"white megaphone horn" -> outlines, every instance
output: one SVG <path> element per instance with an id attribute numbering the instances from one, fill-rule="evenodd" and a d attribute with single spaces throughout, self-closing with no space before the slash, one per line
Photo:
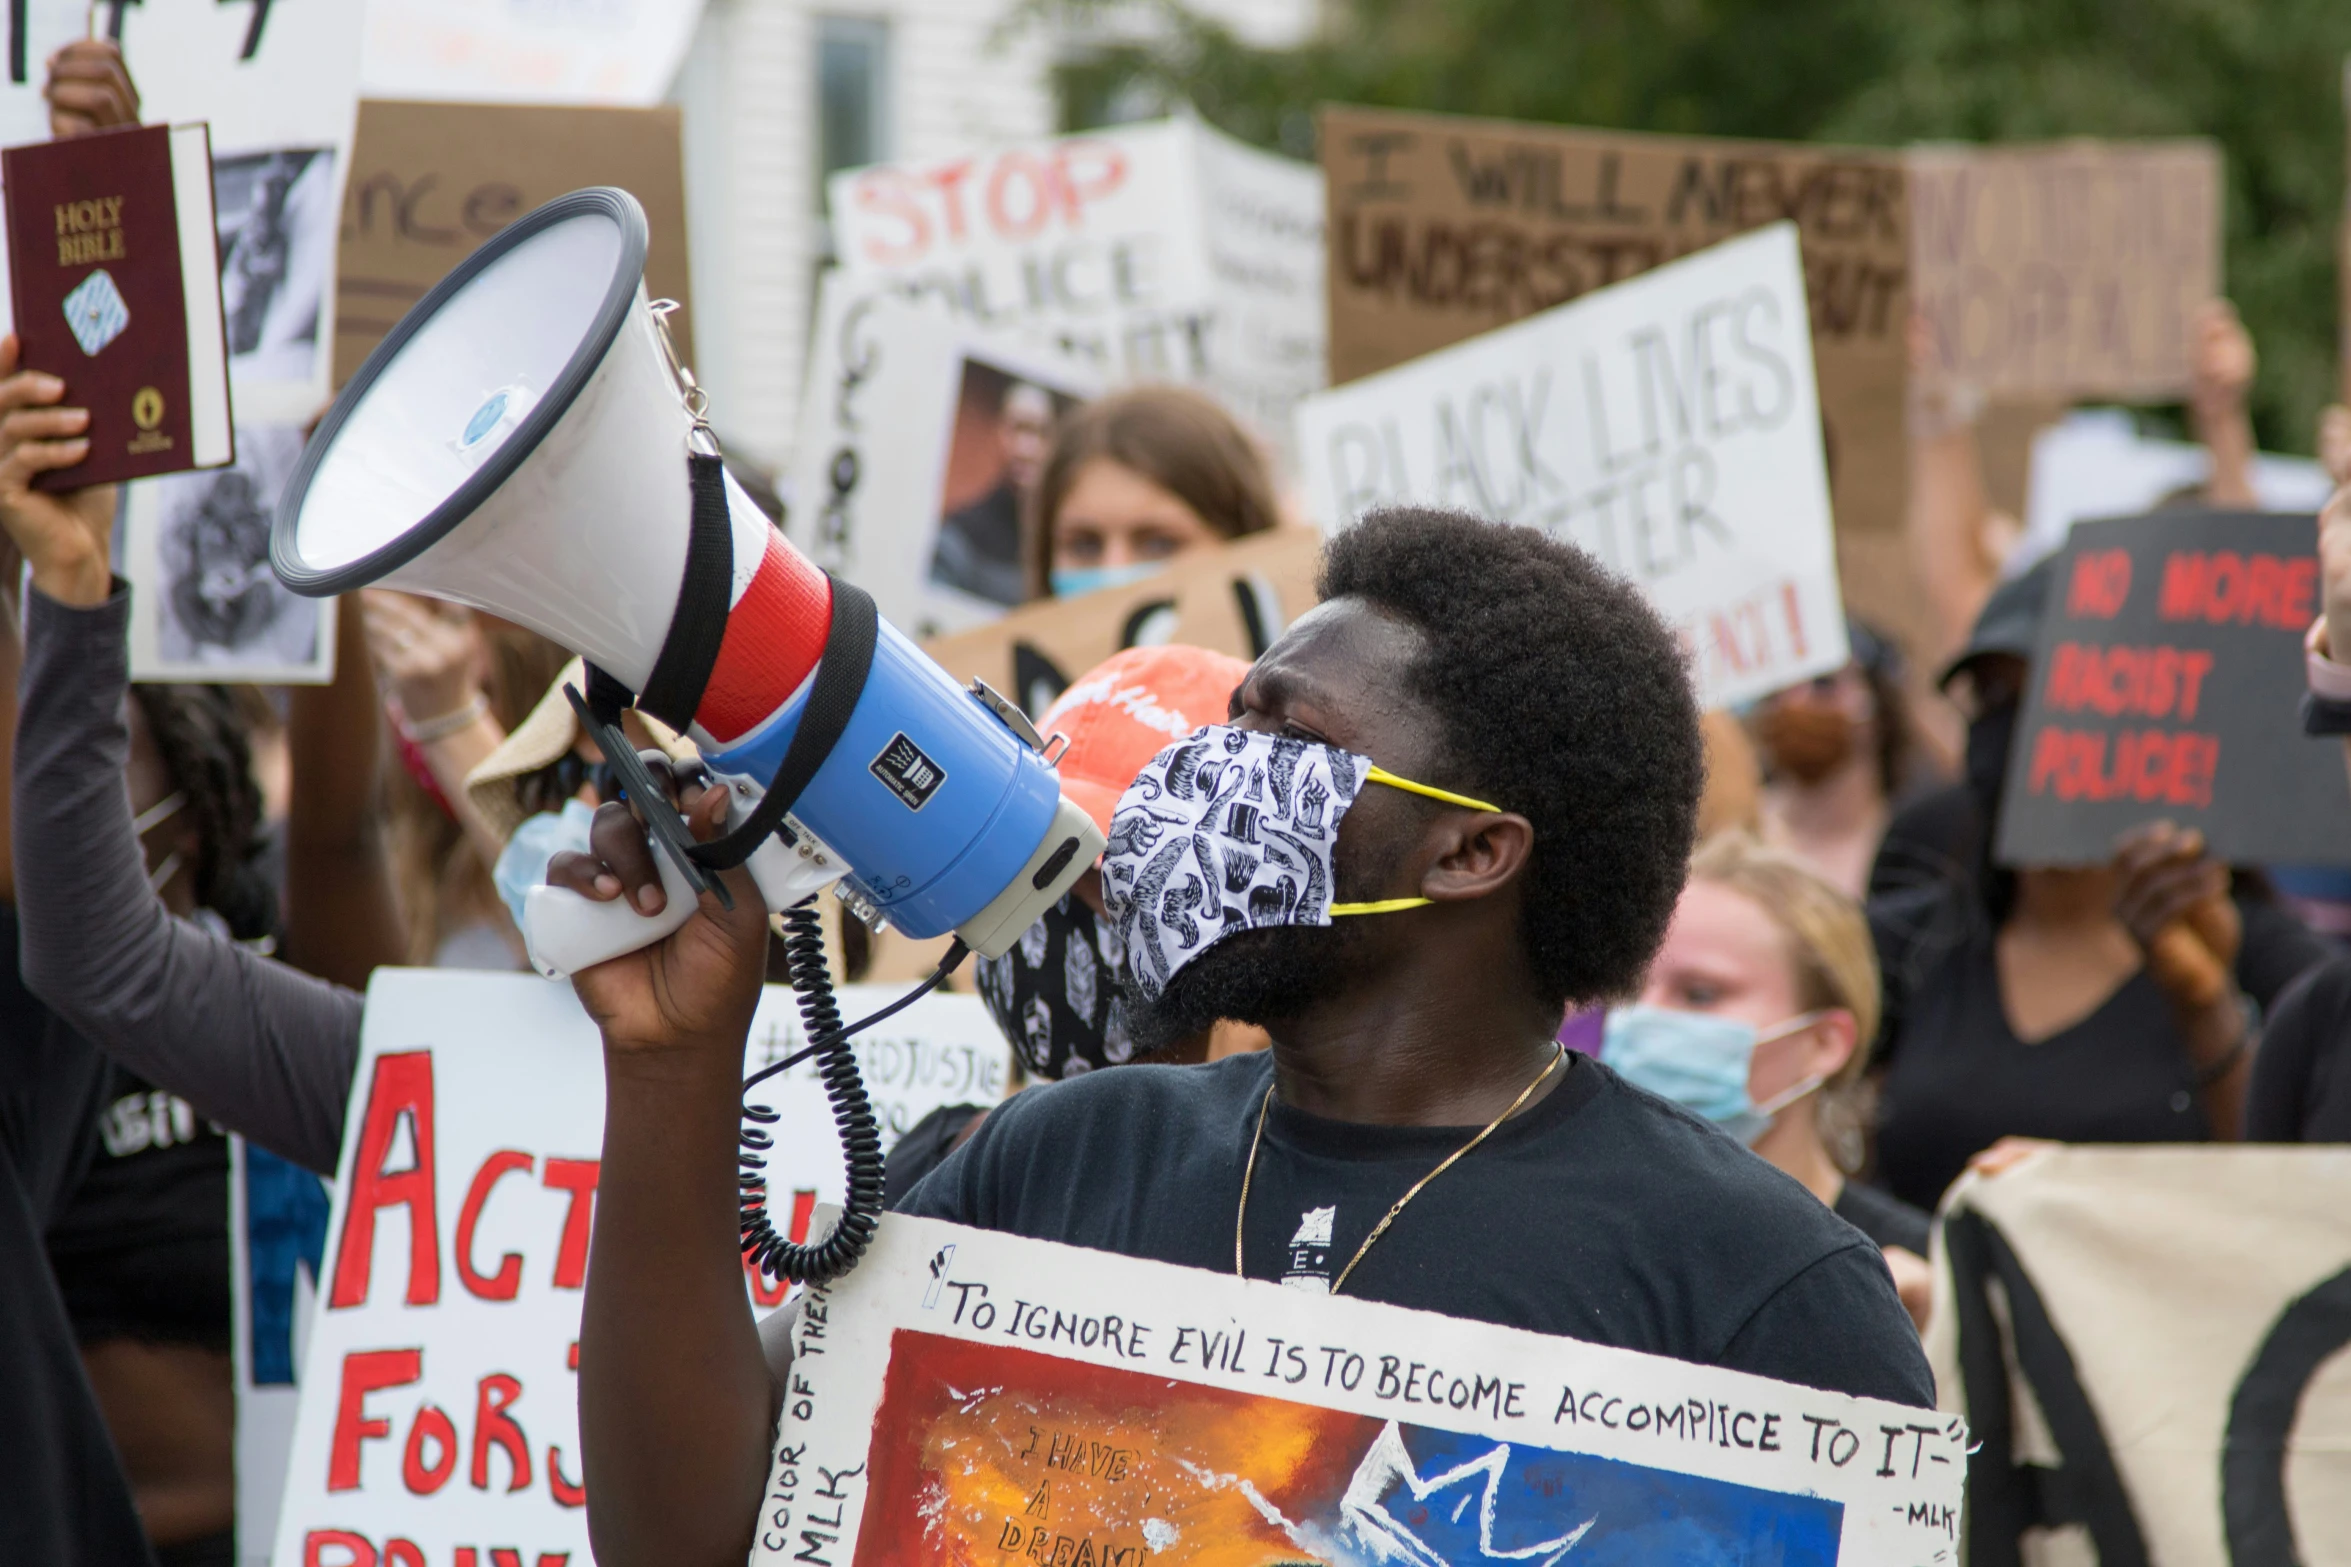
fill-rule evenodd
<path id="1" fill-rule="evenodd" d="M 1094 862 L 1104 838 L 1082 809 L 1063 799 L 1035 729 L 983 685 L 966 692 L 890 625 L 875 622 L 869 598 L 800 557 L 719 466 L 700 402 L 641 283 L 647 232 L 641 208 L 625 191 L 592 188 L 557 199 L 500 231 L 424 297 L 367 358 L 308 445 L 275 515 L 271 564 L 294 592 L 323 597 L 375 583 L 468 604 L 525 625 L 578 652 L 645 710 L 691 735 L 730 794 L 729 839 L 691 851 L 646 785 L 632 791 L 655 822 L 670 905 L 660 917 L 541 886 L 527 898 L 525 932 L 541 972 L 563 974 L 649 943 L 685 922 L 713 866 L 746 863 L 770 909 L 789 908 L 836 879 L 851 908 L 918 938 L 953 933 L 982 956 L 998 956 Z M 607 743 L 626 777 L 635 757 Z"/>

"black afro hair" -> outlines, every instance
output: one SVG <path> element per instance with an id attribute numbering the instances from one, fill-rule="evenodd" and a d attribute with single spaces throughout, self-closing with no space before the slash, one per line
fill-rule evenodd
<path id="1" fill-rule="evenodd" d="M 1530 967 L 1552 1003 L 1583 1004 L 1633 991 L 1661 942 L 1686 875 L 1705 773 L 1698 711 L 1678 639 L 1635 588 L 1581 550 L 1528 528 L 1489 523 L 1464 512 L 1393 506 L 1368 513 L 1327 548 L 1318 585 L 1322 598 L 1354 597 L 1417 628 L 1428 649 L 1408 674 L 1411 695 L 1425 702 L 1442 725 L 1445 775 L 1427 780 L 1524 815 L 1535 828 L 1521 923 Z"/>

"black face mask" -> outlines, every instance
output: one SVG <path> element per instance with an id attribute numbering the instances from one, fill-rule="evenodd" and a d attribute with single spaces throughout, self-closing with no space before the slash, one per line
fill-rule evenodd
<path id="1" fill-rule="evenodd" d="M 2020 699 L 2012 697 L 1982 712 L 1970 722 L 1965 743 L 1964 778 L 1988 835 L 1997 818 L 2021 707 Z"/>
<path id="2" fill-rule="evenodd" d="M 1118 983 L 1120 959 L 1117 932 L 1073 894 L 1066 894 L 999 959 L 980 961 L 975 970 L 978 991 L 996 1024 L 1012 1044 L 1027 1070 L 1041 1079 L 1056 1080 L 1127 1061 L 1136 1053 Z"/>

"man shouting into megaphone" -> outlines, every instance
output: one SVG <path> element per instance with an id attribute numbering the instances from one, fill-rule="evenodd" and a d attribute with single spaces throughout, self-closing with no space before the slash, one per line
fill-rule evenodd
<path id="1" fill-rule="evenodd" d="M 1187 1031 L 1230 1017 L 1266 1027 L 1272 1050 L 1196 1067 L 1134 1067 L 1035 1088 L 1006 1105 L 900 1204 L 909 1213 L 1670 1356 L 1846 1393 L 1931 1406 L 1934 1385 L 1878 1248 L 1729 1136 L 1555 1043 L 1565 1009 L 1636 990 L 1684 882 L 1703 771 L 1696 709 L 1675 637 L 1633 589 L 1573 547 L 1459 514 L 1400 508 L 1374 514 L 1332 541 L 1321 574 L 1322 604 L 1297 622 L 1232 695 L 1230 718 L 1162 751 L 1122 798 L 1103 865 L 1105 911 L 1123 939 L 1128 992 L 1146 1027 Z M 750 1547 L 786 1371 L 787 1323 L 755 1327 L 738 1258 L 735 1144 L 743 1048 L 764 973 L 768 929 L 761 900 L 739 871 L 732 912 L 712 901 L 664 942 L 582 972 L 575 984 L 605 1037 L 609 1109 L 581 1346 L 581 1413 L 595 1554 L 605 1564 L 740 1562 Z M 550 881 L 655 913 L 664 895 L 643 833 L 622 806 L 604 807 L 588 854 L 558 857 Z M 724 802 L 689 784 L 678 802 L 699 835 L 715 833 Z"/>

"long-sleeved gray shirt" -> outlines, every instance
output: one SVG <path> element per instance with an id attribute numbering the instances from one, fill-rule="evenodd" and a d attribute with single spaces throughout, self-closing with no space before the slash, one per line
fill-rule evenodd
<path id="1" fill-rule="evenodd" d="M 133 1071 L 234 1132 L 310 1170 L 333 1176 L 358 1053 L 362 998 L 169 915 L 148 884 L 127 788 L 128 591 L 120 585 L 105 604 L 81 610 L 30 591 L 15 747 L 13 836 L 22 974 L 28 987 L 78 1033 Z"/>

